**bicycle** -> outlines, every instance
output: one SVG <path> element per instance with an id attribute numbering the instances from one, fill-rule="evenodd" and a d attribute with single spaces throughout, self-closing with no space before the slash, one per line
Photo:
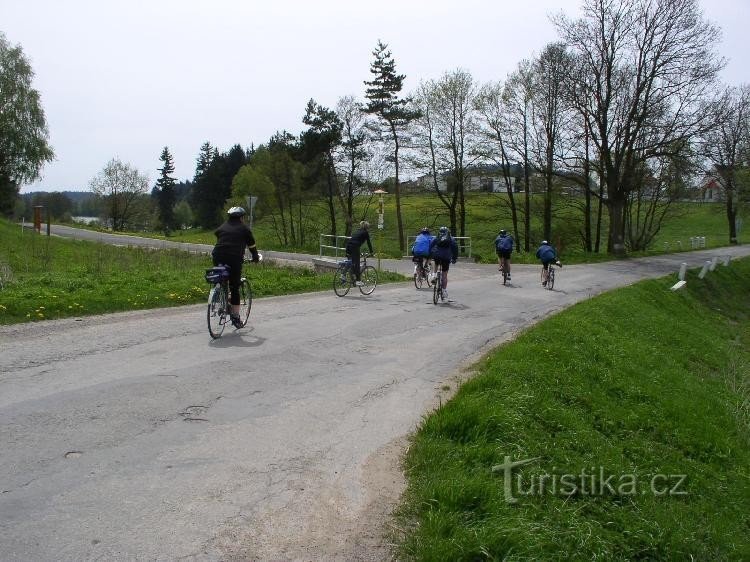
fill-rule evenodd
<path id="1" fill-rule="evenodd" d="M 435 274 L 436 276 L 433 288 L 433 302 L 436 306 L 439 300 L 444 302 L 445 298 L 443 290 L 443 286 L 442 265 L 438 263 L 436 267 L 436 271 Z"/>
<path id="2" fill-rule="evenodd" d="M 555 267 L 561 267 L 559 260 L 558 262 L 548 263 L 548 272 L 546 285 L 544 285 L 545 279 L 545 270 L 542 266 L 541 275 L 541 281 L 544 287 L 548 290 L 552 290 L 554 286 L 555 278 Z"/>
<path id="3" fill-rule="evenodd" d="M 347 295 L 352 286 L 356 286 L 356 282 L 352 266 L 352 260 L 348 258 L 339 262 L 338 267 L 334 275 L 333 282 L 333 288 L 336 295 L 340 297 Z M 377 270 L 372 266 L 367 264 L 367 254 L 362 254 L 360 262 L 360 274 L 362 284 L 358 288 L 363 295 L 370 295 L 375 290 L 378 280 Z"/>
<path id="4" fill-rule="evenodd" d="M 503 265 L 499 268 L 503 278 L 503 285 L 506 285 L 510 277 L 510 274 L 506 272 L 509 261 L 507 258 L 502 258 Z"/>
<path id="5" fill-rule="evenodd" d="M 429 285 L 429 275 L 431 271 L 429 260 L 423 265 L 420 258 L 420 261 L 415 263 L 415 267 L 413 277 L 415 288 L 421 289 L 424 284 Z"/>
<path id="6" fill-rule="evenodd" d="M 209 293 L 207 311 L 207 321 L 209 334 L 214 339 L 220 338 L 227 324 L 231 322 L 230 315 L 230 294 L 229 283 L 230 267 L 222 264 L 206 270 L 205 280 L 213 285 Z M 252 291 L 249 282 L 246 277 L 241 277 L 239 286 L 240 298 L 239 316 L 241 323 L 238 329 L 246 326 L 252 305 Z M 244 259 L 242 263 L 250 263 L 249 259 Z M 263 255 L 259 255 L 260 262 Z"/>

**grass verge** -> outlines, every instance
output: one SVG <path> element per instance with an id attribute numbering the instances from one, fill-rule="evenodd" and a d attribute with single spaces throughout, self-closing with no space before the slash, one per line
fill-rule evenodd
<path id="1" fill-rule="evenodd" d="M 411 560 L 733 560 L 750 559 L 750 321 L 750 260 L 745 259 L 717 269 L 701 282 L 692 271 L 685 290 L 669 292 L 674 278 L 647 281 L 585 301 L 545 321 L 489 355 L 478 365 L 478 374 L 460 388 L 455 397 L 423 421 L 404 460 L 409 485 L 398 515 L 405 533 L 399 539 L 401 556 Z M 535 460 L 506 471 L 507 461 Z"/>
<path id="2" fill-rule="evenodd" d="M 0 221 L 0 324 L 7 324 L 114 312 L 175 306 L 205 302 L 210 288 L 203 278 L 205 269 L 211 266 L 210 256 L 192 254 L 180 251 L 118 247 L 97 243 L 49 237 L 28 231 L 21 232 L 20 228 L 5 221 Z M 261 297 L 332 289 L 332 274 L 319 275 L 305 268 L 279 267 L 265 264 L 245 266 L 244 271 L 251 282 L 254 296 Z M 379 276 L 380 282 L 402 281 L 404 276 L 382 271 Z"/>

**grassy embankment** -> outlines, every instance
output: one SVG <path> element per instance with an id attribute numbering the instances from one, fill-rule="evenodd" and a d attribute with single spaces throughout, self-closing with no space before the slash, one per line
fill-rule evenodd
<path id="1" fill-rule="evenodd" d="M 638 255 L 690 249 L 690 237 L 705 236 L 708 248 L 726 245 L 728 236 L 723 208 L 720 204 L 678 203 L 673 206 L 673 214 L 665 222 L 650 251 Z M 467 233 L 472 239 L 472 256 L 487 263 L 495 261 L 493 242 L 499 228 L 511 229 L 510 214 L 506 206 L 507 197 L 501 194 L 469 193 L 467 197 Z M 610 260 L 606 253 L 585 253 L 580 248 L 581 213 L 567 200 L 567 208 L 561 204 L 553 219 L 553 242 L 557 244 L 566 263 L 577 263 Z M 253 228 L 261 249 L 318 253 L 318 233 L 328 231 L 328 218 L 326 206 L 320 201 L 306 206 L 313 232 L 306 246 L 300 248 L 285 246 L 279 242 L 270 220 L 258 220 Z M 410 194 L 402 197 L 402 211 L 406 234 L 414 236 L 424 224 L 434 228 L 448 223 L 448 217 L 443 206 L 433 196 Z M 385 227 L 382 240 L 382 251 L 385 256 L 400 257 L 395 216 L 395 197 L 385 196 Z M 175 232 L 171 240 L 212 244 L 214 240 L 213 232 L 191 230 Z M 541 240 L 541 225 L 537 217 L 542 213 L 535 211 L 532 227 L 533 248 L 531 254 L 515 253 L 514 260 L 519 263 L 533 263 L 536 244 Z M 366 217 L 374 226 L 377 222 L 376 203 L 371 200 Z M 361 216 L 368 198 L 357 198 L 355 216 Z M 381 247 L 380 232 L 373 230 L 373 241 L 376 251 Z M 607 217 L 603 222 L 603 243 L 606 250 Z M 536 208 L 541 204 L 541 198 L 535 197 L 533 201 Z M 160 237 L 156 232 L 145 235 Z"/>
<path id="2" fill-rule="evenodd" d="M 211 265 L 209 256 L 176 251 L 117 247 L 92 242 L 76 241 L 41 235 L 0 220 L 0 324 L 172 306 L 204 302 L 207 297 L 209 285 L 203 279 L 204 270 Z M 245 266 L 255 297 L 288 294 L 332 289 L 332 274 L 320 275 L 302 268 L 278 267 L 265 264 Z M 380 282 L 403 280 L 399 275 L 381 272 Z"/>
<path id="3" fill-rule="evenodd" d="M 585 301 L 540 323 L 486 357 L 476 368 L 477 373 L 448 403 L 425 419 L 415 436 L 404 463 L 409 485 L 400 514 L 405 533 L 400 538 L 401 555 L 414 560 L 750 560 L 750 291 L 750 259 L 719 267 L 703 281 L 692 270 L 685 290 L 670 292 L 675 277 L 647 281 Z M 510 470 L 509 485 L 505 477 L 506 455 L 511 461 L 536 460 Z"/>

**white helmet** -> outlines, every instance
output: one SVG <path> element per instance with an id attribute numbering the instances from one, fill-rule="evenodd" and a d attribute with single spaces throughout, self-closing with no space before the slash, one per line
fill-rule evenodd
<path id="1" fill-rule="evenodd" d="M 245 208 L 234 206 L 236 207 L 231 207 L 227 212 L 227 214 L 231 217 L 240 217 L 245 215 L 246 213 L 244 209 Z"/>

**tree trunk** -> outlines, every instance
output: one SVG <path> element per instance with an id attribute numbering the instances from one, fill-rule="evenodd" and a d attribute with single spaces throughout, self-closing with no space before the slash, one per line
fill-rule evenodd
<path id="1" fill-rule="evenodd" d="M 395 174 L 395 182 L 396 208 L 399 243 L 399 248 L 402 256 L 405 251 L 405 242 L 401 208 L 399 172 L 399 144 L 395 125 L 391 122 L 391 131 L 393 135 L 395 148 L 394 154 Z"/>
<path id="2" fill-rule="evenodd" d="M 626 199 L 620 194 L 614 195 L 610 192 L 608 206 L 610 222 L 609 225 L 608 252 L 616 256 L 620 257 L 625 255 L 624 232 L 624 214 L 626 210 Z"/>
<path id="3" fill-rule="evenodd" d="M 725 190 L 726 196 L 726 215 L 728 220 L 729 232 L 729 240 L 730 244 L 738 244 L 736 224 L 737 208 L 734 202 L 734 194 L 732 189 Z"/>

